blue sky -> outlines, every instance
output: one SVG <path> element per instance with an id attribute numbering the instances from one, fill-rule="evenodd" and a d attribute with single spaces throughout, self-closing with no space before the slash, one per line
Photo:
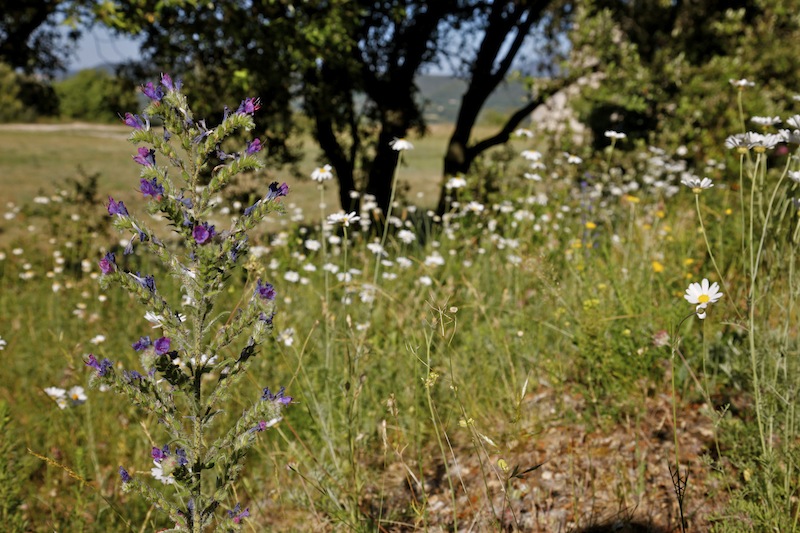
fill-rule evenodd
<path id="1" fill-rule="evenodd" d="M 77 70 L 94 67 L 106 63 L 117 63 L 127 59 L 133 58 L 138 55 L 138 45 L 136 40 L 130 38 L 115 36 L 108 29 L 97 27 L 90 32 L 85 33 L 79 42 L 76 52 L 68 66 L 69 70 Z"/>

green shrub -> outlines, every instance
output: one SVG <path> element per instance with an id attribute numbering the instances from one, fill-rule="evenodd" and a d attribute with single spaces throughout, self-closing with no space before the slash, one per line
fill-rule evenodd
<path id="1" fill-rule="evenodd" d="M 56 84 L 55 89 L 59 99 L 59 109 L 61 117 L 97 122 L 112 122 L 118 120 L 118 113 L 122 110 L 131 108 L 137 105 L 135 92 L 130 89 L 128 83 L 123 83 L 117 78 L 102 70 L 96 69 L 86 69 Z"/>

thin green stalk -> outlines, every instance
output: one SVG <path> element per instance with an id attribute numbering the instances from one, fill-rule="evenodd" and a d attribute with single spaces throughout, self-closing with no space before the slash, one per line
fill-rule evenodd
<path id="1" fill-rule="evenodd" d="M 757 272 L 754 251 L 754 222 L 756 177 L 762 156 L 759 152 L 756 159 L 753 182 L 751 186 L 749 222 L 750 282 L 750 289 L 748 295 L 749 321 L 749 330 L 748 335 L 751 365 L 753 376 L 754 398 L 762 455 L 767 456 L 767 447 L 764 432 L 764 425 L 761 404 L 761 395 L 757 356 L 755 342 L 755 305 Z"/>
<path id="2" fill-rule="evenodd" d="M 381 250 L 384 249 L 388 234 L 389 218 L 390 220 L 396 193 L 396 189 L 397 179 L 402 160 L 402 150 L 398 152 L 398 160 L 393 173 L 391 186 L 390 199 L 386 215 L 384 221 L 384 225 L 382 237 L 380 242 Z M 376 256 L 376 263 L 374 271 L 373 287 L 377 287 L 382 255 L 383 254 L 379 253 Z"/>
<path id="3" fill-rule="evenodd" d="M 708 253 L 723 290 L 727 293 L 729 292 L 722 274 L 716 262 L 709 242 L 700 207 L 699 200 L 699 193 L 695 193 L 695 202 L 698 219 L 706 247 Z M 738 308 L 734 308 L 740 319 L 744 319 L 739 313 Z"/>

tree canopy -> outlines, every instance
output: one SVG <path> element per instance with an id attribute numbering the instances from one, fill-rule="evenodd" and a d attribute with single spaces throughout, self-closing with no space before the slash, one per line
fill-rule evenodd
<path id="1" fill-rule="evenodd" d="M 418 97 L 416 79 L 425 69 L 445 62 L 468 80 L 468 90 L 462 97 L 459 117 L 447 154 L 443 154 L 443 172 L 464 172 L 480 152 L 507 139 L 512 128 L 526 116 L 531 104 L 526 105 L 492 138 L 470 145 L 470 137 L 478 115 L 490 94 L 505 78 L 533 33 L 558 33 L 565 4 L 556 0 L 540 1 L 441 0 L 437 1 L 312 0 L 301 2 L 262 0 L 216 3 L 142 0 L 118 3 L 98 15 L 101 21 L 129 32 L 144 32 L 146 65 L 193 77 L 193 84 L 204 87 L 209 107 L 245 90 L 260 95 L 271 118 L 267 137 L 273 154 L 292 155 L 286 141 L 296 124 L 292 119 L 292 104 L 297 101 L 312 124 L 313 135 L 339 178 L 342 206 L 351 205 L 350 191 L 357 190 L 373 194 L 382 208 L 388 206 L 393 172 L 398 160 L 389 143 L 413 130 L 424 132 L 423 104 Z M 536 54 L 545 55 L 544 46 Z"/>

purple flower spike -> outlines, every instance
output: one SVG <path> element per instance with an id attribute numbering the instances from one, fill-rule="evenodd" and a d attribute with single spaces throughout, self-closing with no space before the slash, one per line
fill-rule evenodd
<path id="1" fill-rule="evenodd" d="M 103 274 L 108 274 L 113 273 L 116 267 L 115 260 L 115 254 L 112 252 L 108 252 L 99 262 L 99 266 Z"/>
<path id="2" fill-rule="evenodd" d="M 216 234 L 215 228 L 213 225 L 209 226 L 208 222 L 204 222 L 203 224 L 195 226 L 192 233 L 194 239 L 198 244 L 203 245 L 209 242 Z"/>
<path id="3" fill-rule="evenodd" d="M 145 129 L 149 129 L 149 121 L 146 116 L 144 121 L 137 115 L 127 112 L 122 119 L 125 124 L 130 127 L 139 130 Z"/>
<path id="4" fill-rule="evenodd" d="M 276 292 L 272 284 L 268 283 L 262 283 L 260 279 L 257 281 L 257 285 L 255 293 L 257 295 L 263 299 L 268 300 L 274 300 L 276 296 Z"/>
<path id="5" fill-rule="evenodd" d="M 140 147 L 138 150 L 138 155 L 133 156 L 134 161 L 141 165 L 148 167 L 152 167 L 155 166 L 155 150 L 144 147 Z"/>
<path id="6" fill-rule="evenodd" d="M 114 364 L 108 358 L 104 358 L 102 361 L 98 361 L 93 354 L 89 354 L 88 360 L 85 364 L 97 370 L 97 375 L 101 377 L 105 376 Z"/>
<path id="7" fill-rule="evenodd" d="M 127 483 L 131 481 L 131 477 L 127 471 L 121 466 L 119 468 L 119 472 L 121 479 L 123 483 Z"/>
<path id="8" fill-rule="evenodd" d="M 160 102 L 164 95 L 164 91 L 160 88 L 162 87 L 154 86 L 152 82 L 149 82 L 140 88 L 144 94 L 153 101 Z"/>
<path id="9" fill-rule="evenodd" d="M 289 396 L 285 396 L 285 387 L 281 387 L 276 395 L 272 393 L 269 388 L 263 389 L 263 393 L 261 399 L 263 401 L 270 401 L 283 404 L 284 405 L 290 404 L 293 398 Z"/>
<path id="10" fill-rule="evenodd" d="M 109 215 L 128 216 L 128 212 L 123 202 L 116 202 L 110 195 L 109 198 L 108 211 Z"/>
<path id="11" fill-rule="evenodd" d="M 283 196 L 287 196 L 289 189 L 288 185 L 285 182 L 278 186 L 278 182 L 272 182 L 269 186 L 269 191 L 267 196 L 267 200 L 271 200 Z"/>
<path id="12" fill-rule="evenodd" d="M 152 180 L 148 180 L 145 178 L 140 178 L 140 191 L 145 197 L 149 196 L 153 198 L 158 201 L 164 194 L 164 186 L 159 184 L 156 178 L 152 178 Z"/>
<path id="13" fill-rule="evenodd" d="M 154 342 L 154 347 L 156 355 L 160 356 L 166 354 L 170 349 L 171 342 L 170 338 L 166 337 L 161 337 Z"/>
<path id="14" fill-rule="evenodd" d="M 252 115 L 256 111 L 261 108 L 260 98 L 247 98 L 242 101 L 236 113 L 241 114 L 248 114 Z"/>
<path id="15" fill-rule="evenodd" d="M 262 149 L 262 145 L 259 139 L 257 138 L 252 141 L 247 143 L 246 154 L 251 155 L 258 152 Z"/>
<path id="16" fill-rule="evenodd" d="M 133 349 L 137 351 L 142 351 L 148 347 L 152 344 L 151 340 L 149 336 L 142 336 L 137 342 L 132 345 Z"/>

